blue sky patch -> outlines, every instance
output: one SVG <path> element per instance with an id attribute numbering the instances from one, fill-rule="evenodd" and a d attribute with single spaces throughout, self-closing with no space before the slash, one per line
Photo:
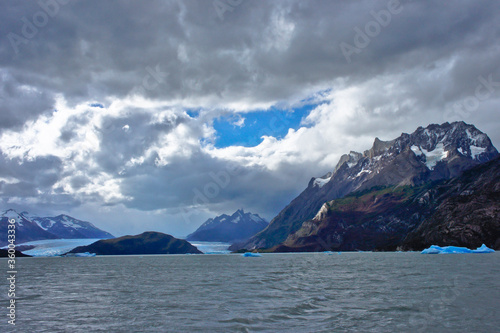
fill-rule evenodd
<path id="1" fill-rule="evenodd" d="M 301 126 L 301 122 L 318 104 L 312 105 L 305 105 L 292 110 L 285 110 L 273 107 L 265 111 L 257 111 L 220 117 L 214 121 L 213 126 L 217 133 L 217 138 L 215 143 L 215 147 L 220 148 L 231 146 L 238 146 L 251 147 L 256 146 L 262 142 L 261 136 L 272 136 L 281 139 L 287 134 L 290 128 L 297 130 L 298 128 L 306 126 Z"/>
<path id="2" fill-rule="evenodd" d="M 198 109 L 186 109 L 185 111 L 188 116 L 192 118 L 197 118 L 199 115 L 200 111 L 199 107 Z"/>

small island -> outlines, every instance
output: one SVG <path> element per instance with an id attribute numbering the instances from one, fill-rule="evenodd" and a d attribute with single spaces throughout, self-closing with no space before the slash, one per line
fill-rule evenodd
<path id="1" fill-rule="evenodd" d="M 185 240 L 178 239 L 170 235 L 158 232 L 145 232 L 139 235 L 127 236 L 112 239 L 100 240 L 86 246 L 79 246 L 67 253 L 69 254 L 74 253 L 86 253 L 84 252 L 94 253 L 97 255 L 137 255 L 160 254 L 202 254 L 202 252 Z"/>

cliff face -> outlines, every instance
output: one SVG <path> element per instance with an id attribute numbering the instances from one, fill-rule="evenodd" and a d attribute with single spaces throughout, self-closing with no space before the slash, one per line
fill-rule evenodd
<path id="1" fill-rule="evenodd" d="M 325 203 L 314 218 L 303 223 L 301 228 L 287 237 L 283 243 L 273 248 L 275 252 L 319 251 L 332 250 L 350 251 L 355 250 L 421 250 L 434 244 L 443 246 L 450 245 L 475 248 L 484 243 L 491 248 L 500 249 L 500 157 L 487 163 L 473 168 L 450 180 L 433 182 L 418 186 L 380 187 L 352 194 L 343 198 Z"/>
<path id="2" fill-rule="evenodd" d="M 333 171 L 322 177 L 312 178 L 305 190 L 286 207 L 270 222 L 269 226 L 246 242 L 232 245 L 231 250 L 243 249 L 269 248 L 284 242 L 288 236 L 298 231 L 305 222 L 312 219 L 325 202 L 343 197 L 354 192 L 367 190 L 374 187 L 417 186 L 458 176 L 465 170 L 489 161 L 499 154 L 487 136 L 472 125 L 461 122 L 428 125 L 425 129 L 421 127 L 411 134 L 404 133 L 399 137 L 390 141 L 382 141 L 376 138 L 372 147 L 363 153 L 353 152 L 342 156 Z"/>
<path id="3" fill-rule="evenodd" d="M 443 199 L 432 216 L 427 219 L 414 230 L 406 236 L 402 244 L 403 248 L 407 250 L 420 250 L 434 244 L 441 245 L 465 246 L 471 248 L 477 247 L 484 243 L 491 248 L 500 249 L 500 158 L 466 172 L 462 176 L 452 180 L 443 185 L 449 187 L 443 195 Z"/>

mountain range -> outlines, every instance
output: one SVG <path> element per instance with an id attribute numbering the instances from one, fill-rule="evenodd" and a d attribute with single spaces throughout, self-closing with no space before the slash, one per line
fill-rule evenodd
<path id="1" fill-rule="evenodd" d="M 67 215 L 59 215 L 55 217 L 44 217 L 32 216 L 26 212 L 19 213 L 12 209 L 8 209 L 1 214 L 0 219 L 0 246 L 7 245 L 7 231 L 9 219 L 15 219 L 16 223 L 16 244 L 39 240 L 50 239 L 106 238 L 113 238 L 113 235 L 98 228 L 89 222 L 79 220 Z"/>
<path id="2" fill-rule="evenodd" d="M 233 244 L 230 250 L 249 249 L 272 249 L 276 251 L 308 251 L 324 249 L 394 249 L 399 246 L 423 245 L 415 240 L 419 237 L 408 238 L 407 244 L 401 240 L 432 222 L 425 219 L 434 216 L 435 223 L 444 223 L 443 218 L 433 214 L 439 205 L 451 201 L 456 192 L 449 192 L 433 203 L 430 196 L 443 192 L 446 185 L 441 182 L 452 179 L 459 184 L 465 183 L 464 179 L 459 178 L 465 171 L 493 160 L 499 153 L 486 135 L 472 125 L 461 122 L 454 122 L 417 128 L 412 134 L 402 133 L 396 140 L 382 141 L 376 138 L 371 148 L 362 153 L 352 151 L 342 156 L 333 170 L 324 176 L 311 179 L 306 189 L 277 215 L 266 228 L 246 241 Z M 376 230 L 385 229 L 381 234 Z M 423 205 L 415 204 L 415 200 Z"/>
<path id="3" fill-rule="evenodd" d="M 257 233 L 261 231 L 268 226 L 268 222 L 262 218 L 257 214 L 253 214 L 249 212 L 245 213 L 243 209 L 240 209 L 230 216 L 225 214 L 207 220 L 194 232 L 187 236 L 187 241 L 199 241 L 222 242 L 232 243 L 246 240 Z"/>

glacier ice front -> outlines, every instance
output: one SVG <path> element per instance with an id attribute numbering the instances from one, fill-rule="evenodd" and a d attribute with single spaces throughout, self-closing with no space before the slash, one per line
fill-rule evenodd
<path id="1" fill-rule="evenodd" d="M 460 253 L 490 253 L 495 252 L 494 250 L 489 248 L 484 244 L 480 247 L 479 247 L 475 250 L 469 249 L 465 247 L 449 246 L 441 247 L 436 245 L 432 245 L 428 248 L 423 250 L 421 253 L 423 254 L 427 254 Z"/>
<path id="2" fill-rule="evenodd" d="M 21 251 L 25 254 L 35 257 L 46 257 L 59 256 L 70 251 L 75 248 L 79 246 L 84 246 L 89 245 L 102 239 L 97 238 L 93 239 L 54 239 L 33 241 L 20 244 L 17 244 L 17 246 L 28 246 L 31 248 L 29 250 Z"/>
<path id="3" fill-rule="evenodd" d="M 95 257 L 96 255 L 96 253 L 83 252 L 81 253 L 69 253 L 62 256 L 69 257 Z"/>

